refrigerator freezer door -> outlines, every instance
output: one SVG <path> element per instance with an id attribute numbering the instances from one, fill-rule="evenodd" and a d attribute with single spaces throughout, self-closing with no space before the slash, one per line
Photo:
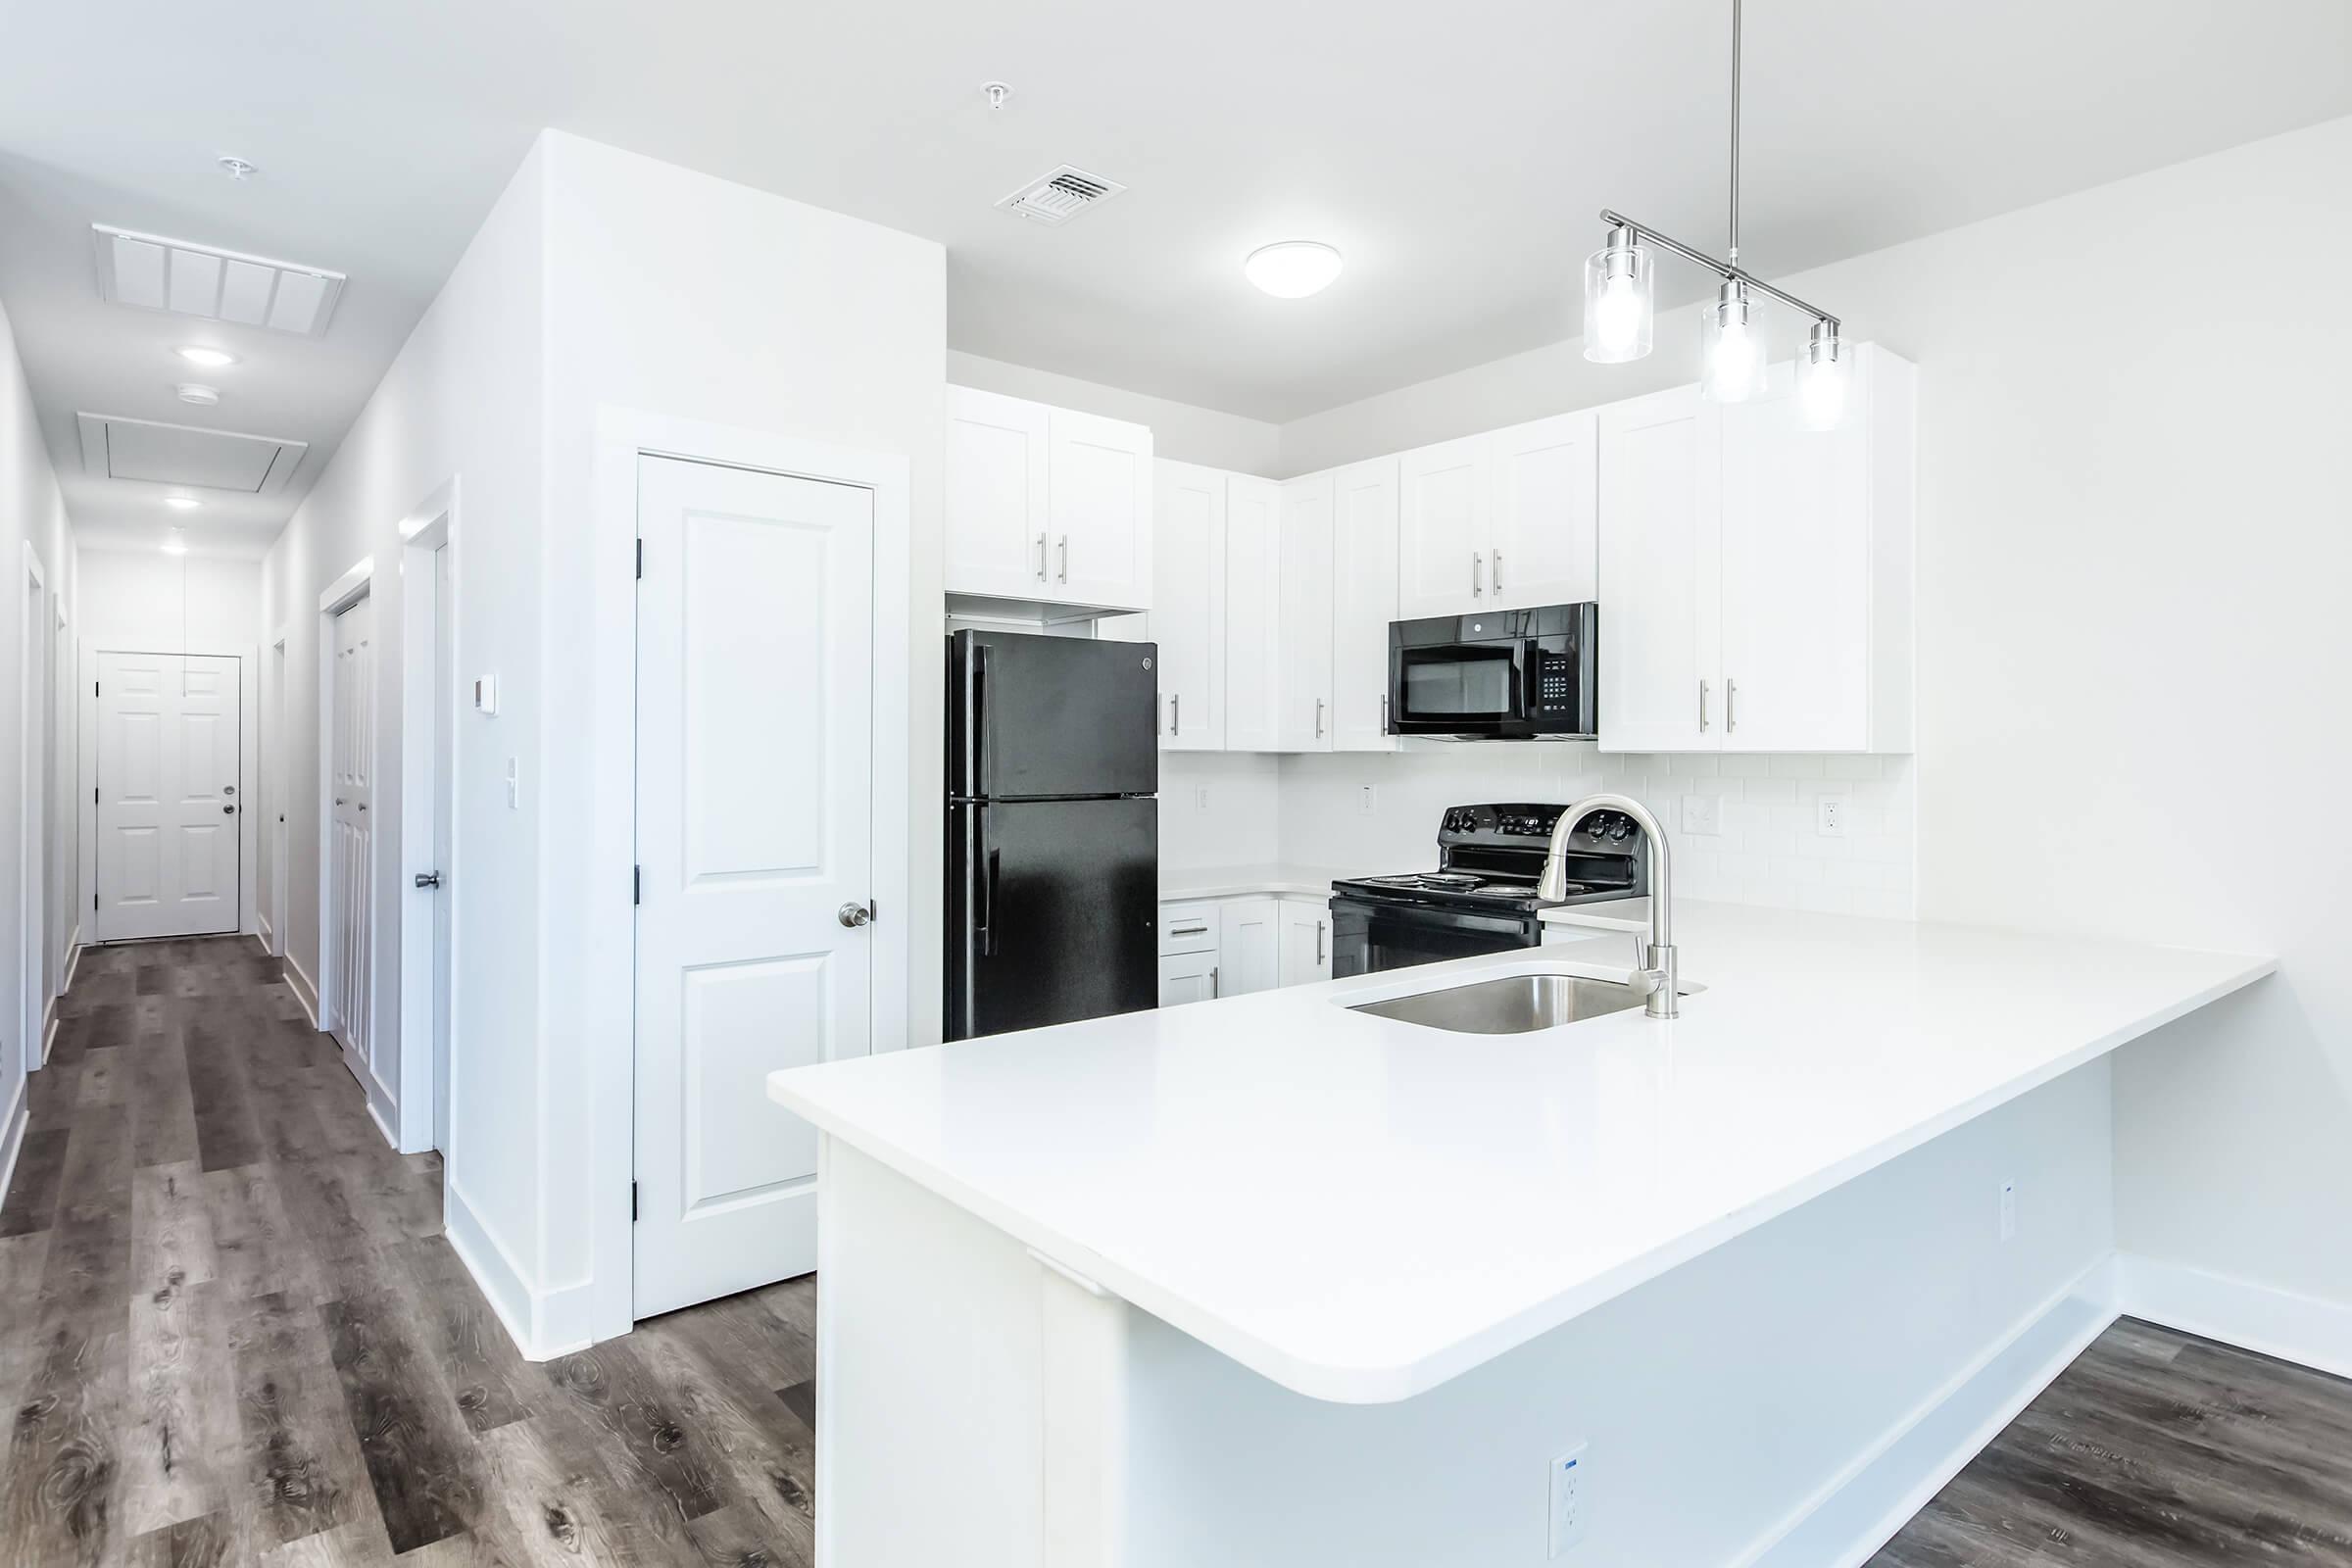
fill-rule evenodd
<path id="1" fill-rule="evenodd" d="M 962 805 L 950 807 L 946 1037 L 950 1041 L 1150 1008 L 1156 1004 L 1156 803 L 1147 798 Z"/>
<path id="2" fill-rule="evenodd" d="M 1156 645 L 966 630 L 949 638 L 949 793 L 960 799 L 1152 795 L 1157 789 Z"/>

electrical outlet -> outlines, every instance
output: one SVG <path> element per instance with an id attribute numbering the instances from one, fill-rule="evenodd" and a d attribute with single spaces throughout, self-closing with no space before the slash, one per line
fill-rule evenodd
<path id="1" fill-rule="evenodd" d="M 1194 793 L 1194 808 L 1198 810 L 1206 810 L 1209 807 L 1209 794 L 1207 786 L 1196 786 Z"/>
<path id="2" fill-rule="evenodd" d="M 1848 800 L 1844 795 L 1825 794 L 1817 797 L 1817 835 L 1825 837 L 1840 837 L 1844 835 Z"/>
<path id="3" fill-rule="evenodd" d="M 2015 1238 L 2017 1226 L 2017 1203 L 2016 1185 L 2014 1181 L 2004 1181 L 1999 1188 L 1999 1237 L 2005 1243 Z"/>
<path id="4" fill-rule="evenodd" d="M 1587 1445 L 1580 1443 L 1551 1461 L 1548 1476 L 1548 1557 L 1557 1558 L 1582 1542 L 1585 1535 L 1585 1500 L 1583 1494 L 1586 1478 L 1585 1456 Z"/>
<path id="5" fill-rule="evenodd" d="M 1374 813 L 1376 806 L 1376 796 L 1375 787 L 1370 784 L 1359 785 L 1358 802 L 1359 814 L 1369 815 Z"/>
<path id="6" fill-rule="evenodd" d="M 1721 796 L 1685 795 L 1681 800 L 1681 829 L 1686 835 L 1700 836 L 1719 836 L 1721 832 Z"/>

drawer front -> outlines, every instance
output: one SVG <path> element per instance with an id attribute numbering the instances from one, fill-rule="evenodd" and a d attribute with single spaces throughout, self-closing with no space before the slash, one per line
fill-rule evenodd
<path id="1" fill-rule="evenodd" d="M 1213 903 L 1203 901 L 1160 906 L 1158 954 L 1165 956 L 1213 950 L 1218 944 L 1217 911 Z"/>

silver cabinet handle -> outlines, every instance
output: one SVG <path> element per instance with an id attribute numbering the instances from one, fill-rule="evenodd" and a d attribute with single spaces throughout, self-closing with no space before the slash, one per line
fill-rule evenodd
<path id="1" fill-rule="evenodd" d="M 1319 968 L 1325 961 L 1325 922 L 1319 919 L 1316 923 L 1316 937 L 1315 963 Z"/>
<path id="2" fill-rule="evenodd" d="M 1314 734 L 1316 738 L 1321 738 L 1324 734 L 1324 715 L 1326 705 L 1325 699 L 1317 698 L 1315 706 L 1315 721 Z"/>
<path id="3" fill-rule="evenodd" d="M 1483 554 L 1474 552 L 1472 580 L 1474 598 L 1483 594 Z"/>
<path id="4" fill-rule="evenodd" d="M 1171 695 L 1170 703 L 1171 724 L 1171 734 L 1181 734 L 1180 715 L 1180 693 Z"/>
<path id="5" fill-rule="evenodd" d="M 1207 928 L 1205 924 L 1193 926 L 1172 928 L 1170 934 L 1174 936 L 1189 936 L 1205 934 Z"/>
<path id="6" fill-rule="evenodd" d="M 1212 1000 L 1217 999 L 1220 994 L 1219 975 L 1219 970 L 1218 966 L 1212 966 L 1208 974 L 1211 986 L 1211 994 Z"/>
<path id="7" fill-rule="evenodd" d="M 1069 537 L 1065 534 L 1060 537 L 1058 548 L 1059 553 L 1058 581 L 1066 584 L 1069 554 Z"/>
<path id="8" fill-rule="evenodd" d="M 1503 556 L 1501 550 L 1497 549 L 1493 552 L 1492 574 L 1492 585 L 1494 592 L 1499 593 L 1503 590 L 1503 579 L 1502 575 Z"/>
<path id="9" fill-rule="evenodd" d="M 1702 733 L 1707 731 L 1710 723 L 1708 707 L 1710 682 L 1702 678 L 1698 684 L 1698 730 Z"/>
<path id="10" fill-rule="evenodd" d="M 1380 701 L 1381 726 L 1383 734 L 1391 733 L 1390 705 L 1390 696 L 1383 692 Z"/>
<path id="11" fill-rule="evenodd" d="M 1736 681 L 1726 678 L 1726 701 L 1725 723 L 1727 734 L 1736 731 L 1737 726 L 1736 711 Z"/>
<path id="12" fill-rule="evenodd" d="M 837 908 L 837 919 L 842 926 L 855 929 L 869 924 L 873 917 L 871 909 L 865 905 L 858 902 L 848 902 Z"/>
<path id="13" fill-rule="evenodd" d="M 1042 531 L 1037 537 L 1036 545 L 1037 555 L 1036 576 L 1041 582 L 1047 580 L 1048 575 L 1047 564 L 1047 551 L 1048 535 Z"/>

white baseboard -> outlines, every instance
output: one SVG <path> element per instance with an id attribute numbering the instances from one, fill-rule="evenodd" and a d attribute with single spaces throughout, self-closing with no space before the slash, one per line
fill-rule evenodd
<path id="1" fill-rule="evenodd" d="M 275 956 L 274 933 L 270 922 L 266 915 L 257 916 L 257 926 L 254 935 L 264 949 L 266 956 Z"/>
<path id="2" fill-rule="evenodd" d="M 2143 1255 L 2124 1254 L 2118 1258 L 2119 1298 L 2123 1311 L 2134 1317 L 2343 1377 L 2352 1377 L 2352 1306 Z"/>
<path id="3" fill-rule="evenodd" d="M 289 954 L 284 956 L 284 981 L 302 1007 L 315 1031 L 320 1028 L 316 983 L 302 970 L 297 960 Z"/>
<path id="4" fill-rule="evenodd" d="M 584 1284 L 542 1295 L 534 1292 L 514 1258 L 478 1216 L 455 1181 L 444 1180 L 444 1230 L 452 1247 L 524 1358 L 541 1362 L 584 1348 L 593 1340 L 585 1332 L 589 1291 Z"/>
<path id="5" fill-rule="evenodd" d="M 60 1019 L 56 1010 L 58 999 L 52 999 L 46 1009 L 38 1057 L 35 1066 L 45 1067 L 51 1058 L 55 1043 L 60 1032 Z"/>
<path id="6" fill-rule="evenodd" d="M 0 1119 L 0 1195 L 4 1195 L 13 1181 L 14 1170 L 28 1127 L 29 1098 L 28 1085 L 20 1079 L 16 1096 L 5 1117 Z"/>

